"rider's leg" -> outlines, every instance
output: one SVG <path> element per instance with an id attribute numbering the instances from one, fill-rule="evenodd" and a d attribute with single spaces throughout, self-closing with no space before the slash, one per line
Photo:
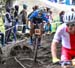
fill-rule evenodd
<path id="1" fill-rule="evenodd" d="M 72 68 L 70 67 L 71 63 L 72 57 L 74 53 L 72 50 L 62 47 L 62 52 L 61 59 L 62 63 L 61 61 L 61 67 L 64 68 Z M 73 54 L 72 55 L 72 53 L 73 53 Z"/>
<path id="2" fill-rule="evenodd" d="M 41 43 L 41 37 L 43 33 L 43 23 L 42 23 L 38 25 L 40 26 L 39 27 L 41 31 L 38 41 L 38 44 L 40 47 Z"/>

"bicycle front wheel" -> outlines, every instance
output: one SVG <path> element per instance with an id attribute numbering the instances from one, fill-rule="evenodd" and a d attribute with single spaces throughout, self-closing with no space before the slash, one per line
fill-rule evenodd
<path id="1" fill-rule="evenodd" d="M 38 38 L 36 38 L 35 41 L 36 42 L 34 50 L 34 62 L 36 62 L 38 50 Z"/>

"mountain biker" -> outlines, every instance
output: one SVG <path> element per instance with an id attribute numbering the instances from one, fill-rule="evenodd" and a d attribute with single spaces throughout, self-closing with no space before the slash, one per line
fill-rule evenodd
<path id="1" fill-rule="evenodd" d="M 32 41 L 32 36 L 34 32 L 34 24 L 38 23 L 42 33 L 43 27 L 43 20 L 47 22 L 48 24 L 49 22 L 47 17 L 46 19 L 46 15 L 44 11 L 44 8 L 40 8 L 38 9 L 31 14 L 29 18 L 29 20 L 31 23 L 30 38 L 30 44 L 32 44 L 33 40 Z M 41 39 L 41 35 L 39 39 L 39 44 L 37 45 L 40 45 Z"/>
<path id="2" fill-rule="evenodd" d="M 63 68 L 67 68 L 68 67 L 64 65 L 69 65 L 71 63 L 70 60 L 73 60 L 71 59 L 75 57 L 75 13 L 71 11 L 69 12 L 65 12 L 64 17 L 63 16 L 64 23 L 58 27 L 54 36 L 51 46 L 52 59 L 53 63 L 55 63 L 59 61 L 60 61 L 57 57 L 56 53 L 57 55 L 57 50 L 56 52 L 57 48 L 56 47 L 61 40 L 62 46 L 61 59 L 61 61 L 63 61 L 61 64 L 61 65 Z M 68 68 L 70 68 L 69 66 Z"/>

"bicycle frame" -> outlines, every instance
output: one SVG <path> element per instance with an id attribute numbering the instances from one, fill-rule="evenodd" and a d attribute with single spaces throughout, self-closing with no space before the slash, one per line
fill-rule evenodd
<path id="1" fill-rule="evenodd" d="M 34 35 L 35 39 L 34 37 L 33 47 L 34 57 L 33 55 L 34 61 L 34 62 L 38 61 L 35 59 L 37 59 L 38 47 L 38 41 L 40 34 L 41 36 L 41 31 L 38 25 L 39 24 L 34 25 L 37 27 L 34 29 Z"/>

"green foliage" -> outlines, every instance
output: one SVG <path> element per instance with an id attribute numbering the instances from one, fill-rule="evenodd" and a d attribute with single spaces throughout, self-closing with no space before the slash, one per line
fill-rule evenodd
<path id="1" fill-rule="evenodd" d="M 12 2 L 16 0 L 0 0 L 0 2 L 3 2 L 1 3 L 5 5 L 9 2 Z"/>

